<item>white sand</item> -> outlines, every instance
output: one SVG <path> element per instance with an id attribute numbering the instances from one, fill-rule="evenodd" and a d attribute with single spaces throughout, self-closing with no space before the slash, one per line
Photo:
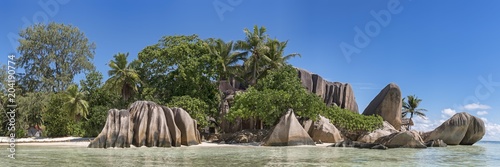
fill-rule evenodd
<path id="1" fill-rule="evenodd" d="M 70 137 L 64 137 L 60 138 L 38 138 L 40 139 L 32 138 L 24 138 L 16 139 L 16 145 L 40 146 L 60 146 L 83 147 L 87 147 L 92 139 L 93 138 Z M 189 146 L 190 147 L 258 147 L 262 143 L 253 142 L 255 143 L 250 143 L 228 144 L 221 144 L 215 143 L 203 142 L 199 145 Z M 9 142 L 10 138 L 4 137 L 0 137 L 0 146 L 3 146 L 11 144 Z M 316 144 L 316 146 L 295 146 L 298 147 L 326 147 L 334 143 L 324 143 L 322 144 Z M 181 147 L 186 147 L 185 145 Z M 135 146 L 130 146 L 133 147 Z"/>
<path id="2" fill-rule="evenodd" d="M 61 138 L 21 138 L 15 139 L 15 144 L 18 145 L 24 145 L 43 146 L 66 146 L 83 147 L 87 147 L 89 144 L 92 138 L 71 137 L 63 137 Z M 0 137 L 0 146 L 7 145 L 11 144 L 10 143 L 10 138 L 6 137 Z"/>
<path id="3" fill-rule="evenodd" d="M 30 143 L 16 143 L 16 146 L 61 146 L 78 147 L 86 147 L 88 146 L 90 142 L 34 142 Z M 9 145 L 9 143 L 0 143 L 0 146 Z"/>

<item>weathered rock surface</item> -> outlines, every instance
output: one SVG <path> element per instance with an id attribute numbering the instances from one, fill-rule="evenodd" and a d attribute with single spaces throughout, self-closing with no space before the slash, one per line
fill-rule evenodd
<path id="1" fill-rule="evenodd" d="M 307 145 L 316 145 L 312 139 L 296 118 L 295 114 L 290 109 L 285 115 L 281 117 L 279 123 L 275 126 L 266 139 L 264 139 L 264 144 L 262 145 L 269 146 L 284 146 Z"/>
<path id="2" fill-rule="evenodd" d="M 171 142 L 171 146 L 178 147 L 182 146 L 181 145 L 181 132 L 177 126 L 174 119 L 174 115 L 173 110 L 165 106 L 162 106 L 167 122 L 168 130 L 170 134 Z"/>
<path id="3" fill-rule="evenodd" d="M 391 134 L 399 132 L 391 125 L 391 124 L 386 121 L 383 122 L 383 127 L 379 129 L 377 129 L 373 131 L 363 135 L 359 137 L 357 141 L 365 143 L 375 143 L 376 140 L 382 137 L 387 136 Z"/>
<path id="4" fill-rule="evenodd" d="M 145 101 L 137 101 L 131 105 L 129 109 L 130 115 L 130 134 L 129 138 L 134 146 L 139 147 L 143 146 L 152 147 L 170 147 L 171 145 L 170 133 L 167 125 L 167 121 L 162 107 L 153 102 Z"/>
<path id="5" fill-rule="evenodd" d="M 200 143 L 201 138 L 197 128 L 196 121 L 191 118 L 187 112 L 182 109 L 178 108 L 171 109 L 167 107 L 158 105 L 156 103 L 147 101 L 138 101 L 133 103 L 128 110 L 122 110 L 112 109 L 108 111 L 108 115 L 105 126 L 99 135 L 90 143 L 88 147 L 93 148 L 124 147 L 129 147 L 133 145 L 137 147 L 145 146 L 150 147 L 169 147 L 173 146 L 177 147 L 182 144 L 187 145 L 192 145 Z"/>
<path id="6" fill-rule="evenodd" d="M 175 122 L 179 129 L 181 133 L 181 144 L 184 145 L 190 146 L 191 145 L 196 145 L 201 143 L 201 138 L 198 130 L 196 129 L 197 125 L 196 121 L 192 119 L 188 113 L 184 110 L 181 108 L 172 108 L 173 112 L 175 116 Z"/>
<path id="7" fill-rule="evenodd" d="M 319 120 L 315 121 L 313 126 L 311 132 L 309 133 L 314 142 L 318 142 L 331 143 L 335 143 L 343 141 L 343 139 L 341 135 L 341 133 L 331 122 L 330 124 L 330 120 L 322 116 L 320 116 Z"/>
<path id="8" fill-rule="evenodd" d="M 384 88 L 370 103 L 366 108 L 363 113 L 363 115 L 372 115 L 376 114 L 381 116 L 384 120 L 390 123 L 396 130 L 400 130 L 402 124 L 401 119 L 402 97 L 400 88 L 396 84 L 392 83 Z"/>
<path id="9" fill-rule="evenodd" d="M 352 141 L 352 140 L 347 139 L 341 142 L 336 143 L 329 146 L 327 147 L 350 147 L 361 148 L 378 149 L 387 149 L 387 147 L 380 144 L 372 143 L 365 143 L 356 141 Z"/>
<path id="10" fill-rule="evenodd" d="M 425 141 L 428 141 L 440 139 L 445 143 L 449 145 L 471 145 L 477 142 L 482 139 L 485 134 L 485 127 L 484 123 L 481 119 L 464 112 L 456 114 L 446 121 L 433 131 L 424 134 Z"/>
<path id="11" fill-rule="evenodd" d="M 108 111 L 108 116 L 104 127 L 100 134 L 89 144 L 88 148 L 98 148 L 119 147 L 123 148 L 126 147 L 130 147 L 130 143 L 128 140 L 128 136 L 129 124 L 128 120 L 129 116 L 129 112 L 126 110 L 122 110 L 112 109 Z"/>
<path id="12" fill-rule="evenodd" d="M 425 142 L 425 145 L 428 147 L 447 147 L 447 145 L 443 140 L 439 139 L 435 140 L 432 140 Z"/>
<path id="13" fill-rule="evenodd" d="M 418 132 L 414 131 L 405 131 L 407 132 L 402 132 L 394 133 L 390 135 L 379 138 L 375 143 L 383 145 L 389 148 L 427 148 Z"/>
<path id="14" fill-rule="evenodd" d="M 334 82 L 330 82 L 325 80 L 320 76 L 316 74 L 312 74 L 312 73 L 302 69 L 297 68 L 298 74 L 299 77 L 303 86 L 309 91 L 316 94 L 321 97 L 328 106 L 335 105 L 352 111 L 358 113 L 359 111 L 351 85 L 347 83 Z"/>
<path id="15" fill-rule="evenodd" d="M 345 141 L 339 142 L 338 142 L 329 146 L 330 147 L 361 147 L 362 144 L 366 144 L 365 143 L 354 141 L 347 139 L 343 140 Z M 371 145 L 373 146 L 369 146 L 371 147 L 377 145 L 375 144 Z"/>

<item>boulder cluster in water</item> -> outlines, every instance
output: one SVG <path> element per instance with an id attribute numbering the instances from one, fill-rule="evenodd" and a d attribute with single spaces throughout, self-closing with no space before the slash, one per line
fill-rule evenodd
<path id="1" fill-rule="evenodd" d="M 362 113 L 364 115 L 379 115 L 384 119 L 383 127 L 368 133 L 358 134 L 355 139 L 347 138 L 328 119 L 321 116 L 317 121 L 310 121 L 299 122 L 292 110 L 290 110 L 280 118 L 279 123 L 275 125 L 263 140 L 262 145 L 269 146 L 315 145 L 315 143 L 334 143 L 332 147 L 353 147 L 379 149 L 396 148 L 411 148 L 444 147 L 448 145 L 471 145 L 481 140 L 485 133 L 485 126 L 482 120 L 467 113 L 457 113 L 433 131 L 427 132 L 408 131 L 402 127 L 401 113 L 402 103 L 401 89 L 395 84 L 391 83 L 386 86 L 370 103 Z M 88 147 L 95 148 L 142 146 L 153 147 L 173 147 L 196 145 L 202 142 L 196 123 L 185 110 L 178 108 L 170 108 L 147 101 L 137 101 L 131 105 L 128 110 L 121 110 L 113 109 L 109 110 L 105 126 L 99 136 L 90 143 Z M 330 82 L 322 79 L 319 75 L 313 74 L 301 69 L 297 69 L 299 78 L 306 89 L 322 98 L 327 105 L 335 105 L 358 113 L 358 107 L 351 87 L 348 83 Z M 234 132 L 241 129 L 242 120 L 236 120 L 240 124 L 233 125 L 222 119 L 222 130 Z M 225 88 L 232 91 L 236 90 L 233 85 L 226 83 Z M 223 104 L 228 104 L 227 100 L 232 98 L 234 94 L 230 93 L 226 97 Z M 227 105 L 221 111 L 222 116 L 230 111 Z M 247 138 L 243 137 L 245 142 L 252 142 Z"/>
<path id="2" fill-rule="evenodd" d="M 290 143 L 287 145 L 296 145 L 301 142 L 305 145 L 310 145 L 310 137 L 316 142 L 320 142 L 337 143 L 331 146 L 344 147 L 353 147 L 383 149 L 392 148 L 415 148 L 438 147 L 445 147 L 448 145 L 471 145 L 481 140 L 485 133 L 485 127 L 484 122 L 480 119 L 467 113 L 458 113 L 434 130 L 429 132 L 408 131 L 402 127 L 401 113 L 402 105 L 402 97 L 400 88 L 396 84 L 392 83 L 386 86 L 370 103 L 366 108 L 362 114 L 365 115 L 380 115 L 384 121 L 382 128 L 363 134 L 359 134 L 359 137 L 353 141 L 345 138 L 346 135 L 341 133 L 338 129 L 325 118 L 320 116 L 320 120 L 315 122 L 309 121 L 304 122 L 302 126 L 296 126 L 296 120 L 294 120 L 294 114 L 289 112 L 281 118 L 280 122 L 273 130 L 272 134 L 281 134 L 281 137 L 274 137 L 274 140 L 269 140 L 265 141 L 264 145 L 286 145 L 283 143 Z M 357 104 L 352 89 L 349 84 L 344 84 L 336 82 L 332 83 L 324 80 L 319 76 L 308 72 L 298 68 L 298 74 L 304 87 L 323 98 L 328 105 L 336 105 L 342 108 L 350 109 L 351 111 L 358 112 Z M 303 133 L 304 129 L 307 133 Z"/>
<path id="3" fill-rule="evenodd" d="M 124 147 L 130 147 L 130 145 L 137 147 L 145 146 L 150 147 L 178 147 L 182 145 L 196 145 L 201 143 L 200 133 L 197 129 L 197 125 L 196 120 L 193 120 L 187 112 L 181 108 L 170 108 L 156 104 L 157 103 L 146 101 L 138 101 L 133 103 L 128 110 L 122 110 L 112 109 L 108 111 L 108 115 L 105 126 L 99 135 L 90 143 L 88 147 L 93 148 Z"/>

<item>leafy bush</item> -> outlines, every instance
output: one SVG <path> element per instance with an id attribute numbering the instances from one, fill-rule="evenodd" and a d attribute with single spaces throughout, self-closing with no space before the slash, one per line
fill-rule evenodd
<path id="1" fill-rule="evenodd" d="M 208 126 L 207 115 L 208 112 L 209 114 L 209 106 L 203 101 L 197 98 L 195 98 L 188 96 L 175 96 L 177 97 L 173 97 L 171 101 L 169 102 L 167 106 L 170 107 L 178 107 L 182 108 L 188 112 L 193 119 L 197 120 L 198 124 L 202 127 L 204 127 Z"/>
<path id="2" fill-rule="evenodd" d="M 83 126 L 84 122 L 80 121 L 77 122 L 72 120 L 73 121 L 70 121 L 68 125 L 68 129 L 67 129 L 69 133 L 67 133 L 71 136 L 84 136 L 85 132 L 85 129 L 84 131 Z"/>
<path id="3" fill-rule="evenodd" d="M 107 112 L 108 110 L 106 106 L 94 106 L 90 108 L 90 112 L 88 116 L 88 120 L 83 123 L 82 128 L 84 132 L 83 136 L 90 137 L 95 137 L 99 135 L 99 134 L 102 130 L 105 124 L 107 116 Z"/>
<path id="4" fill-rule="evenodd" d="M 18 138 L 22 138 L 26 137 L 27 133 L 27 129 L 26 131 L 25 129 L 16 127 L 15 133 L 15 137 Z"/>
<path id="5" fill-rule="evenodd" d="M 342 109 L 339 107 L 335 106 L 333 107 L 329 107 L 324 111 L 322 115 L 329 119 L 337 128 L 342 129 L 348 132 L 352 132 L 353 133 L 361 131 L 372 131 L 376 129 L 381 127 L 383 123 L 383 118 L 377 115 L 367 116 L 352 112 L 346 109 Z"/>
<path id="6" fill-rule="evenodd" d="M 60 105 L 64 103 L 64 101 L 60 94 L 53 94 L 50 99 L 47 111 L 43 114 L 44 122 L 46 127 L 46 131 L 44 132 L 50 137 L 62 137 L 70 135 L 70 126 L 72 122 L 69 112 L 65 112 L 62 108 L 62 105 Z"/>
<path id="7" fill-rule="evenodd" d="M 292 66 L 284 66 L 284 67 L 271 71 L 267 76 L 260 80 L 258 82 L 255 86 L 250 88 L 244 93 L 236 95 L 234 105 L 227 116 L 229 120 L 233 120 L 238 117 L 244 118 L 259 118 L 267 125 L 272 125 L 289 109 L 293 109 L 296 115 L 315 120 L 320 113 L 327 108 L 326 106 L 319 97 L 314 94 L 308 92 L 302 85 L 297 76 L 297 72 Z"/>

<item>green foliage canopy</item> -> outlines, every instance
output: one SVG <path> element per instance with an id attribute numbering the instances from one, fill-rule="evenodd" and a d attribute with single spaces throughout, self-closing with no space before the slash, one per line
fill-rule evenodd
<path id="1" fill-rule="evenodd" d="M 215 82 L 218 77 L 217 72 L 217 66 L 220 60 L 212 54 L 209 54 L 209 50 L 206 46 L 206 43 L 195 35 L 189 36 L 167 36 L 162 38 L 159 43 L 145 48 L 139 53 L 138 60 L 138 71 L 144 84 L 142 88 L 142 93 L 148 93 L 144 97 L 152 98 L 147 100 L 153 100 L 164 104 L 169 102 L 174 96 L 188 96 L 199 99 L 206 103 L 212 110 L 218 107 L 220 97 L 216 82 Z"/>
<path id="2" fill-rule="evenodd" d="M 307 92 L 298 79 L 296 70 L 291 66 L 288 65 L 278 69 L 270 71 L 269 75 L 260 80 L 255 86 L 248 89 L 247 92 L 239 94 L 235 97 L 235 103 L 228 115 L 229 119 L 232 120 L 238 117 L 245 118 L 258 118 L 264 121 L 265 124 L 272 125 L 289 109 L 293 109 L 297 115 L 306 118 L 317 119 L 318 116 L 326 107 L 319 97 L 311 93 Z"/>
<path id="3" fill-rule="evenodd" d="M 24 68 L 26 74 L 22 78 L 20 85 L 23 85 L 28 92 L 38 91 L 53 92 L 60 92 L 66 90 L 71 85 L 75 75 L 95 68 L 91 62 L 94 56 L 95 44 L 90 42 L 78 28 L 68 25 L 53 23 L 47 24 L 39 24 L 31 26 L 23 30 L 19 33 L 20 37 L 19 41 L 20 45 L 17 49 L 21 56 L 17 59 L 16 68 Z"/>

